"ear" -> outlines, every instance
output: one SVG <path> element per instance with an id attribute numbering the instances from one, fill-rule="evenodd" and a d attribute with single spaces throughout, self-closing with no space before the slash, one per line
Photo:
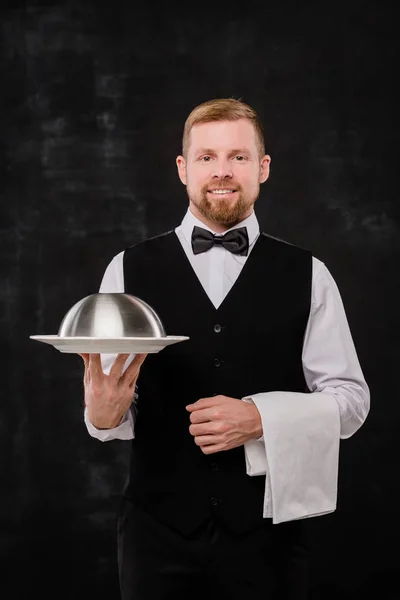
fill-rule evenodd
<path id="1" fill-rule="evenodd" d="M 269 155 L 265 155 L 261 160 L 260 167 L 260 174 L 259 181 L 260 183 L 264 183 L 268 178 L 270 173 L 270 168 L 271 158 Z"/>
<path id="2" fill-rule="evenodd" d="M 184 157 L 180 155 L 176 158 L 176 162 L 178 170 L 178 174 L 182 183 L 185 185 L 187 184 L 186 167 L 186 163 Z"/>

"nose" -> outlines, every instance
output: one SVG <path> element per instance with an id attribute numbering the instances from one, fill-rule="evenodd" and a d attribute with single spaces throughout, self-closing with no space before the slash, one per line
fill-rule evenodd
<path id="1" fill-rule="evenodd" d="M 233 174 L 232 173 L 232 167 L 230 161 L 224 159 L 220 159 L 214 163 L 212 177 L 221 179 L 228 178 L 232 178 Z"/>

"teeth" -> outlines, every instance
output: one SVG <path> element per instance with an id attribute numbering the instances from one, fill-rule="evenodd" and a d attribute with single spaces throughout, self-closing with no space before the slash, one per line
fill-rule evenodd
<path id="1" fill-rule="evenodd" d="M 212 193 L 220 194 L 224 194 L 231 193 L 235 190 L 223 190 L 217 189 L 219 190 L 212 190 Z"/>

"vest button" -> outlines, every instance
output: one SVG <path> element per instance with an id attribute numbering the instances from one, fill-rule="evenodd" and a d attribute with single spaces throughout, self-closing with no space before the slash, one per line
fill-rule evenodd
<path id="1" fill-rule="evenodd" d="M 217 471 L 219 470 L 219 466 L 218 463 L 214 462 L 211 465 L 211 467 L 213 471 Z"/>
<path id="2" fill-rule="evenodd" d="M 214 332 L 218 333 L 221 332 L 222 328 L 220 324 L 215 324 L 214 327 Z"/>
<path id="3" fill-rule="evenodd" d="M 219 503 L 220 502 L 218 498 L 212 497 L 210 501 L 213 506 L 217 506 Z"/>
<path id="4" fill-rule="evenodd" d="M 214 365 L 217 367 L 221 366 L 221 360 L 217 358 L 215 358 L 214 361 Z"/>

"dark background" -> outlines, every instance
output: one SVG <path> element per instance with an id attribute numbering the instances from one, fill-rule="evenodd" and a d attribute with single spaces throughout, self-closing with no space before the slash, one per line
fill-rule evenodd
<path id="1" fill-rule="evenodd" d="M 255 107 L 265 125 L 267 148 L 272 157 L 271 178 L 262 187 L 256 210 L 261 225 L 268 233 L 308 248 L 327 265 L 339 285 L 364 374 L 371 389 L 371 413 L 357 435 L 342 442 L 338 510 L 332 515 L 310 520 L 314 536 L 313 599 L 362 599 L 367 591 L 382 599 L 399 599 L 399 481 L 397 433 L 399 417 L 399 309 L 400 213 L 398 203 L 398 96 L 395 91 L 399 58 L 399 36 L 393 3 L 249 2 L 229 5 L 113 2 L 104 7 L 94 2 L 10 3 L 1 9 L 2 37 L 0 83 L 1 289 L 2 388 L 0 412 L 0 597 L 28 600 L 34 593 L 45 599 L 118 598 L 115 538 L 115 514 L 125 475 L 129 444 L 124 442 L 100 443 L 89 436 L 83 423 L 82 360 L 29 339 L 29 335 L 55 333 L 65 312 L 80 298 L 96 292 L 108 261 L 127 246 L 178 225 L 186 210 L 188 198 L 175 170 L 185 118 L 197 104 L 214 97 L 237 97 Z"/>

